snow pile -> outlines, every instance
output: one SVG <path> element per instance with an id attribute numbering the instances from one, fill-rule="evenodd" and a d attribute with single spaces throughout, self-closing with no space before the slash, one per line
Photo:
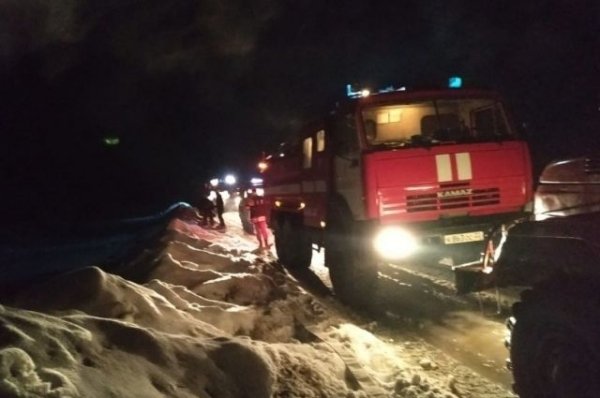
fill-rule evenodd
<path id="1" fill-rule="evenodd" d="M 446 377 L 430 380 L 422 373 L 438 366 L 406 360 L 402 346 L 386 343 L 368 331 L 344 321 L 335 311 L 324 307 L 267 259 L 252 255 L 253 244 L 238 234 L 205 230 L 182 220 L 175 220 L 164 246 L 148 263 L 153 265 L 143 286 L 95 267 L 86 267 L 44 282 L 19 295 L 8 305 L 0 306 L 0 396 L 5 397 L 282 397 L 415 397 L 442 398 L 455 397 Z"/>

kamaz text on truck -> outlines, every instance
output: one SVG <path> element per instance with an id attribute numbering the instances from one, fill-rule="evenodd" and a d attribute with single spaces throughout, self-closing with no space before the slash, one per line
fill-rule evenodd
<path id="1" fill-rule="evenodd" d="M 320 119 L 305 126 L 294 139 L 286 142 L 260 163 L 264 180 L 265 198 L 271 209 L 269 224 L 274 232 L 278 259 L 289 268 L 304 268 L 310 265 L 313 246 L 325 249 L 325 259 L 336 295 L 349 304 L 363 305 L 368 303 L 376 285 L 378 264 L 382 261 L 394 261 L 436 249 L 456 248 L 475 243 L 478 249 L 492 227 L 521 217 L 532 205 L 532 178 L 528 145 L 518 135 L 500 97 L 495 93 L 483 90 L 446 88 L 426 90 L 390 90 L 347 100 Z"/>

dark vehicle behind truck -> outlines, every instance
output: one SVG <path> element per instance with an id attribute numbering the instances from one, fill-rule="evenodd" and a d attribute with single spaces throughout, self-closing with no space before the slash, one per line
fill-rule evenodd
<path id="1" fill-rule="evenodd" d="M 512 315 L 507 322 L 508 329 L 507 346 L 510 351 L 509 365 L 514 375 L 514 388 L 521 398 L 585 398 L 600 397 L 600 156 L 596 155 L 555 161 L 548 165 L 541 174 L 535 198 L 535 219 L 518 222 L 494 235 L 487 243 L 487 249 L 481 263 L 470 264 L 457 268 L 457 289 L 462 292 L 478 291 L 494 287 L 522 286 L 527 288 L 521 294 L 521 300 L 513 305 Z"/>

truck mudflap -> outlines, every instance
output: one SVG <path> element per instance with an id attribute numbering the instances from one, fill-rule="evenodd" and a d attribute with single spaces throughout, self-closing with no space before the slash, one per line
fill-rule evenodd
<path id="1" fill-rule="evenodd" d="M 457 294 L 464 294 L 481 291 L 493 286 L 493 279 L 490 275 L 483 272 L 483 262 L 473 262 L 454 267 L 453 267 L 455 279 L 455 287 Z"/>

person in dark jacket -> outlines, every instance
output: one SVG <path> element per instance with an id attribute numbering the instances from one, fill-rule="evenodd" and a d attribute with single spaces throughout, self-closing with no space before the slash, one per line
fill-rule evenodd
<path id="1" fill-rule="evenodd" d="M 215 206 L 217 215 L 219 222 L 218 228 L 225 228 L 225 222 L 223 218 L 224 208 L 224 202 L 221 194 L 218 190 L 214 190 L 216 196 L 215 201 Z"/>
<path id="2" fill-rule="evenodd" d="M 208 226 L 212 226 L 214 223 L 214 205 L 212 201 L 208 197 L 208 192 L 205 188 L 201 188 L 199 193 L 197 203 L 197 207 L 200 217 L 202 221 L 201 225 Z"/>

